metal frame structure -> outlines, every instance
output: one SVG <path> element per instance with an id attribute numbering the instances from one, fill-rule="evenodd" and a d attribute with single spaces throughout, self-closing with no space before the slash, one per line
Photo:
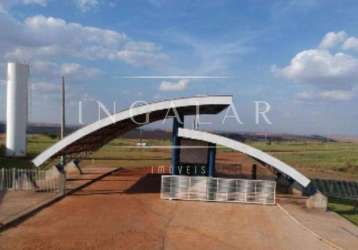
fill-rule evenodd
<path id="1" fill-rule="evenodd" d="M 61 192 L 61 185 L 59 175 L 52 171 L 37 169 L 31 169 L 9 168 L 0 168 L 0 192 L 13 191 L 51 192 Z"/>
<path id="2" fill-rule="evenodd" d="M 311 180 L 306 177 L 295 169 L 287 164 L 268 154 L 255 148 L 248 145 L 232 139 L 207 132 L 182 128 L 179 127 L 178 136 L 183 138 L 202 141 L 220 145 L 227 147 L 245 154 L 253 158 L 270 166 L 278 171 L 283 174 L 291 178 L 304 187 L 307 187 L 311 181 Z"/>
<path id="3" fill-rule="evenodd" d="M 156 102 L 134 107 L 120 112 L 84 127 L 67 136 L 44 151 L 32 161 L 34 165 L 38 167 L 47 162 L 65 154 L 69 158 L 75 158 L 80 154 L 94 152 L 115 138 L 131 130 L 156 121 L 161 120 L 178 115 L 183 118 L 186 115 L 195 115 L 199 111 L 200 114 L 217 114 L 232 104 L 232 96 L 197 96 L 199 97 L 182 98 Z M 175 131 L 173 131 L 173 140 L 176 135 Z M 177 156 L 179 152 L 174 150 Z"/>
<path id="4" fill-rule="evenodd" d="M 274 205 L 276 201 L 276 181 L 260 180 L 235 179 L 211 177 L 163 175 L 161 181 L 161 199 L 178 200 L 209 201 L 232 202 L 236 202 L 260 204 L 267 204 Z"/>
<path id="5" fill-rule="evenodd" d="M 241 152 L 263 163 L 272 168 L 279 173 L 298 183 L 304 187 L 308 186 L 310 180 L 292 167 L 268 154 L 250 146 L 228 138 L 210 133 L 196 130 L 184 129 L 184 119 L 186 115 L 199 115 L 196 113 L 205 114 L 217 114 L 232 104 L 232 96 L 197 96 L 199 97 L 184 98 L 162 101 L 135 107 L 125 110 L 84 127 L 67 136 L 37 156 L 33 161 L 34 165 L 38 167 L 47 162 L 63 155 L 67 155 L 70 159 L 82 154 L 89 154 L 97 150 L 110 141 L 119 136 L 131 130 L 156 121 L 168 118 L 173 118 L 172 144 L 173 144 L 172 157 L 172 175 L 178 175 L 176 170 L 180 157 L 180 138 L 184 138 L 206 142 L 208 143 L 208 175 L 211 177 L 215 176 L 216 145 L 221 145 Z"/>

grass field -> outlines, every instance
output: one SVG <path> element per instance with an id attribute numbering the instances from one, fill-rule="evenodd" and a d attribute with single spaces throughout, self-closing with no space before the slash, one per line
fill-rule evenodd
<path id="1" fill-rule="evenodd" d="M 263 142 L 247 142 L 251 145 L 268 153 L 299 169 L 309 176 L 316 177 L 322 175 L 326 177 L 332 176 L 353 179 L 358 179 L 358 143 L 334 142 L 321 143 L 312 141 L 302 142 L 272 142 L 270 145 Z M 151 166 L 156 165 L 169 164 L 170 158 L 170 148 L 133 148 L 139 140 L 132 139 L 116 139 L 91 156 L 90 162 L 114 166 L 132 167 L 139 166 Z M 4 158 L 2 153 L 0 157 L 0 166 L 7 167 L 31 167 L 31 159 L 48 147 L 57 141 L 56 139 L 43 135 L 31 135 L 28 139 L 28 157 L 21 159 L 8 159 Z M 170 145 L 169 140 L 144 140 L 150 146 L 166 146 Z M 223 155 L 228 152 L 234 152 L 228 149 L 222 148 L 218 151 Z M 0 144 L 4 149 L 4 136 L 0 136 Z"/>
<path id="2" fill-rule="evenodd" d="M 322 167 L 340 170 L 351 168 L 350 170 L 358 170 L 358 168 L 353 169 L 352 167 L 358 167 L 358 143 L 336 142 L 329 142 L 325 143 L 313 142 L 300 143 L 296 142 L 282 142 L 269 145 L 262 143 L 252 143 L 252 145 L 264 151 L 269 152 L 281 159 L 293 165 L 301 165 L 309 167 Z"/>
<path id="3" fill-rule="evenodd" d="M 338 142 L 329 142 L 325 143 L 315 142 L 275 142 L 270 145 L 258 142 L 254 142 L 250 144 L 271 154 L 285 162 L 301 170 L 306 174 L 313 177 L 320 177 L 321 174 L 326 175 L 323 177 L 336 176 L 344 176 L 350 179 L 358 179 L 358 143 Z"/>

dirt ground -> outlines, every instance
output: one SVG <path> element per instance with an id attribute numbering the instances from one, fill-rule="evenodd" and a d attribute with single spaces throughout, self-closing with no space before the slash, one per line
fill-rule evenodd
<path id="1" fill-rule="evenodd" d="M 19 191 L 14 192 L 0 192 L 0 227 L 7 221 L 12 218 L 16 217 L 23 212 L 32 208 L 55 197 L 57 193 L 47 192 L 35 192 Z"/>
<path id="2" fill-rule="evenodd" d="M 34 209 L 39 206 L 41 206 L 59 197 L 61 193 L 55 192 L 43 192 L 43 190 L 39 190 L 35 192 L 29 191 L 18 191 L 9 190 L 0 192 L 0 232 L 3 226 L 10 222 Z M 77 168 L 68 166 L 66 170 L 67 171 L 66 192 L 71 192 L 78 189 L 81 189 L 81 186 L 87 185 L 91 182 L 108 174 L 117 169 L 115 168 L 86 168 L 82 174 L 79 173 Z M 50 182 L 54 185 L 56 183 Z"/>
<path id="3" fill-rule="evenodd" d="M 160 176 L 147 174 L 150 170 L 136 169 L 138 170 L 121 170 L 99 181 L 51 206 L 14 228 L 7 230 L 0 235 L 0 249 L 94 249 L 306 249 L 330 249 L 330 247 L 307 231 L 300 227 L 276 206 L 268 206 L 239 204 L 160 200 L 159 194 L 160 188 Z"/>
<path id="4" fill-rule="evenodd" d="M 233 177 L 244 178 L 251 178 L 251 173 L 253 163 L 257 166 L 257 179 L 270 179 L 274 180 L 275 177 L 270 169 L 265 166 L 261 163 L 239 152 L 218 152 L 216 165 L 217 173 L 218 174 L 224 177 L 228 175 L 232 175 Z M 357 180 L 357 177 L 348 173 L 341 172 L 328 169 L 317 168 L 313 167 L 306 167 L 295 165 L 294 167 L 299 171 L 306 176 L 310 178 L 328 179 L 339 180 Z"/>

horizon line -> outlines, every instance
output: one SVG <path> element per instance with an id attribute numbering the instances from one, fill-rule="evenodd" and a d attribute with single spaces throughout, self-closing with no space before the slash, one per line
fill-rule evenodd
<path id="1" fill-rule="evenodd" d="M 150 75 L 144 75 L 140 76 L 116 76 L 120 78 L 131 79 L 224 79 L 233 78 L 230 76 L 214 76 L 196 75 L 198 76 L 192 75 Z"/>

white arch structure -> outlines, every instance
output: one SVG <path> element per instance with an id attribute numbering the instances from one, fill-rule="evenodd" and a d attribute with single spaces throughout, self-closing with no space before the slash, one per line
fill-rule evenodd
<path id="1" fill-rule="evenodd" d="M 308 186 L 311 180 L 309 179 L 292 167 L 268 154 L 255 148 L 248 145 L 229 138 L 206 132 L 201 131 L 182 128 L 179 127 L 178 136 L 183 138 L 201 141 L 207 142 L 224 146 L 240 152 L 267 164 L 274 168 L 280 172 L 290 177 L 304 187 Z"/>
<path id="2" fill-rule="evenodd" d="M 144 125 L 176 115 L 175 110 L 182 115 L 211 114 L 217 114 L 232 104 L 232 96 L 196 96 L 198 97 L 181 98 L 151 103 L 131 108 L 120 112 L 84 127 L 67 136 L 50 147 L 33 159 L 33 164 L 38 167 L 49 160 L 64 154 L 68 155 L 85 152 L 94 152 L 113 139 L 131 130 Z"/>

